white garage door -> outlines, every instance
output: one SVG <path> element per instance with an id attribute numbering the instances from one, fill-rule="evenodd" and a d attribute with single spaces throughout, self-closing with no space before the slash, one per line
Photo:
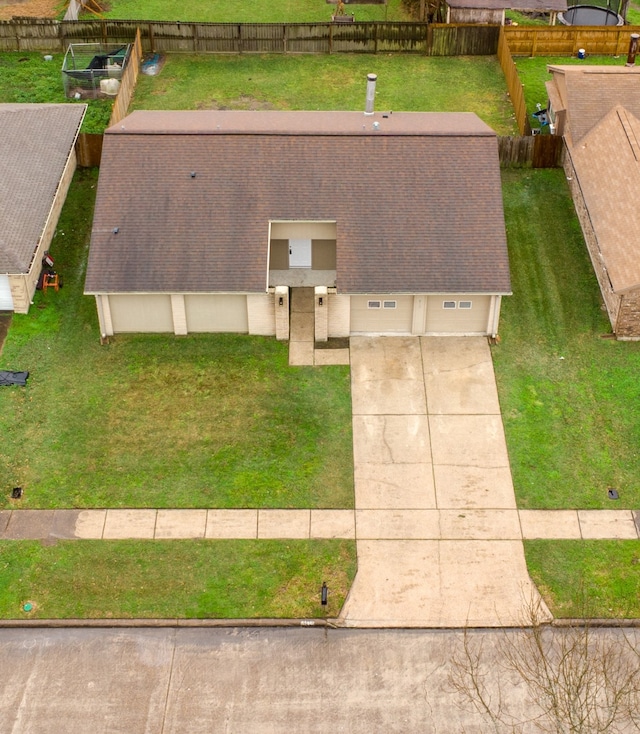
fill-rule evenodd
<path id="1" fill-rule="evenodd" d="M 109 301 L 114 333 L 129 332 L 148 333 L 161 332 L 174 332 L 170 295 L 161 294 L 151 294 L 147 295 L 109 295 Z"/>
<path id="2" fill-rule="evenodd" d="M 391 334 L 396 333 L 411 334 L 413 311 L 413 296 L 373 296 L 351 296 L 351 333 Z"/>
<path id="3" fill-rule="evenodd" d="M 12 311 L 14 307 L 9 281 L 9 276 L 5 274 L 6 275 L 0 275 L 0 311 Z"/>
<path id="4" fill-rule="evenodd" d="M 431 334 L 487 334 L 491 296 L 466 296 L 458 294 L 429 296 L 427 300 L 426 333 Z"/>
<path id="5" fill-rule="evenodd" d="M 185 307 L 188 332 L 203 332 L 208 333 L 219 332 L 248 333 L 247 299 L 245 295 L 208 295 L 185 295 Z"/>

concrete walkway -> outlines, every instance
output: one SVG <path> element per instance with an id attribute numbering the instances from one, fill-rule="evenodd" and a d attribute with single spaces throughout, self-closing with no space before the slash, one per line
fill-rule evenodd
<path id="1" fill-rule="evenodd" d="M 315 345 L 314 312 L 314 289 L 310 287 L 297 287 L 291 289 L 290 339 L 289 340 L 289 365 L 294 366 L 307 366 L 348 365 L 350 361 L 349 348 L 339 349 L 317 349 Z"/>
<path id="2" fill-rule="evenodd" d="M 417 512 L 412 525 L 407 525 L 405 513 L 392 511 L 381 524 L 381 515 L 366 509 L 355 510 L 203 509 L 92 509 L 88 510 L 0 510 L 0 540 L 49 539 L 138 539 L 155 540 L 203 538 L 212 539 L 319 539 L 335 538 L 356 539 L 356 522 L 359 540 L 398 539 L 408 535 L 415 540 L 467 540 L 504 539 L 640 539 L 640 512 L 628 510 L 466 510 L 462 518 L 458 510 L 423 509 Z"/>
<path id="3" fill-rule="evenodd" d="M 418 627 L 500 626 L 520 621 L 523 601 L 538 594 L 528 575 L 489 347 L 485 338 L 351 338 L 351 367 L 358 571 L 340 618 L 345 625 L 357 627 Z"/>

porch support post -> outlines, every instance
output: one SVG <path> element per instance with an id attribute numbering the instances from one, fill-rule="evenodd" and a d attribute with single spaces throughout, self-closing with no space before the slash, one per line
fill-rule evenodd
<path id="1" fill-rule="evenodd" d="M 314 332 L 316 342 L 324 342 L 328 341 L 328 290 L 326 286 L 316 286 L 314 298 L 315 325 Z"/>
<path id="2" fill-rule="evenodd" d="M 286 286 L 276 286 L 274 302 L 275 306 L 275 316 L 276 340 L 285 341 L 289 339 L 289 327 L 290 323 L 289 312 L 289 288 Z"/>

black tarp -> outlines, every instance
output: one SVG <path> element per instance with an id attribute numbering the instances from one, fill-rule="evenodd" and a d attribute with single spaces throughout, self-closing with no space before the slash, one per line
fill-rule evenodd
<path id="1" fill-rule="evenodd" d="M 25 386 L 29 375 L 28 371 L 19 372 L 11 371 L 4 371 L 0 370 L 0 386 L 9 386 L 14 385 Z"/>

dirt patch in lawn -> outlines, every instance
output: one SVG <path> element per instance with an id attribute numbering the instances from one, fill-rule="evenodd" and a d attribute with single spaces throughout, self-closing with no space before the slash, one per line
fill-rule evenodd
<path id="1" fill-rule="evenodd" d="M 258 99 L 249 95 L 241 95 L 240 97 L 223 103 L 214 99 L 209 102 L 199 102 L 196 109 L 229 110 L 266 110 L 275 108 L 267 101 Z"/>
<path id="2" fill-rule="evenodd" d="M 9 20 L 15 16 L 41 18 L 53 18 L 57 16 L 59 5 L 59 0 L 25 0 L 22 2 L 0 0 L 0 20 Z"/>

